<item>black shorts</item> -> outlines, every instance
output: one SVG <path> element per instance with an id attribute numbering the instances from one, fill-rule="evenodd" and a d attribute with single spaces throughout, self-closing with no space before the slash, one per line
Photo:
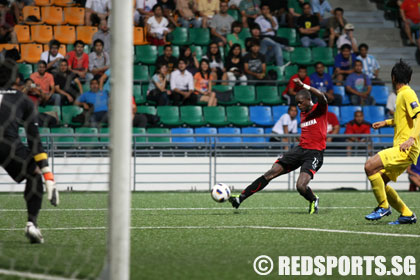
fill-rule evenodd
<path id="1" fill-rule="evenodd" d="M 321 167 L 323 163 L 323 151 L 307 149 L 305 149 L 299 146 L 297 146 L 292 149 L 277 159 L 276 163 L 280 164 L 285 170 L 288 173 L 300 167 L 301 167 L 300 172 L 304 172 L 310 174 L 312 179 L 315 174 Z"/>
<path id="2" fill-rule="evenodd" d="M 14 180 L 18 183 L 22 182 L 27 176 L 27 174 L 34 174 L 37 166 L 35 161 L 28 147 L 20 142 L 15 142 L 12 144 L 0 143 L 0 164 Z"/>

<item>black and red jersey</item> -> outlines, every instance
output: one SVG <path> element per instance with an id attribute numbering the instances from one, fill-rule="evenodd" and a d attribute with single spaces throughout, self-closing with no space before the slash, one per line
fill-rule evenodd
<path id="1" fill-rule="evenodd" d="M 301 112 L 301 134 L 299 146 L 305 149 L 320 150 L 320 151 L 325 150 L 326 146 L 327 125 L 327 117 L 328 105 L 316 103 L 308 113 Z"/>

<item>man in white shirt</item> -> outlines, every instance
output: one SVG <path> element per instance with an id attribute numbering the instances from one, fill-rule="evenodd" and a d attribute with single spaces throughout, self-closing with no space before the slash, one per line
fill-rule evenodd
<path id="1" fill-rule="evenodd" d="M 85 6 L 86 10 L 85 15 L 85 21 L 86 25 L 90 26 L 93 25 L 97 25 L 101 22 L 100 21 L 105 19 L 109 16 L 111 8 L 111 1 L 109 0 L 87 0 Z"/>
<path id="2" fill-rule="evenodd" d="M 194 92 L 194 80 L 192 74 L 186 70 L 186 62 L 182 59 L 178 59 L 178 69 L 171 73 L 170 84 L 171 90 L 172 92 L 171 97 L 173 101 L 174 105 L 189 104 L 196 104 L 198 100 L 197 96 Z"/>
<path id="3" fill-rule="evenodd" d="M 352 46 L 352 52 L 356 53 L 358 52 L 358 48 L 356 39 L 355 39 L 353 34 L 354 30 L 354 25 L 350 23 L 347 23 L 344 28 L 344 31 L 342 35 L 340 36 L 339 37 L 336 43 L 337 44 L 337 48 L 340 49 L 342 45 L 348 44 Z"/>
<path id="4" fill-rule="evenodd" d="M 59 41 L 55 40 L 51 40 L 49 43 L 49 50 L 42 53 L 40 59 L 41 60 L 45 61 L 47 64 L 47 71 L 51 73 L 53 72 L 57 72 L 58 71 L 59 63 L 60 59 L 65 57 L 59 53 L 60 43 Z"/>
<path id="5" fill-rule="evenodd" d="M 266 36 L 275 36 L 276 32 L 278 28 L 278 23 L 276 18 L 271 15 L 271 13 L 270 8 L 268 4 L 262 4 L 261 8 L 261 12 L 262 14 L 256 18 L 255 23 L 256 23 L 260 26 L 261 30 L 261 35 Z"/>
<path id="6" fill-rule="evenodd" d="M 296 106 L 292 105 L 293 106 L 289 106 L 288 111 L 287 113 L 282 115 L 278 121 L 277 121 L 272 130 L 272 133 L 281 135 L 288 134 L 295 134 L 298 132 L 297 127 L 298 126 L 296 116 L 297 118 L 298 111 Z M 288 138 L 277 137 L 273 137 L 269 140 L 272 142 L 288 142 Z"/>

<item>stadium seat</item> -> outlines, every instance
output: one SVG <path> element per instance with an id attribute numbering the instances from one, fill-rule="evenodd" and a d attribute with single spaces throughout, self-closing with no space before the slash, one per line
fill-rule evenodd
<path id="1" fill-rule="evenodd" d="M 350 104 L 350 101 L 347 95 L 346 95 L 344 86 L 338 86 L 334 85 L 333 88 L 333 90 L 334 94 L 338 94 L 338 95 L 342 96 L 343 104 L 343 105 L 347 105 Z"/>
<path id="2" fill-rule="evenodd" d="M 181 106 L 180 108 L 181 120 L 182 122 L 192 126 L 201 126 L 206 124 L 206 123 L 204 119 L 202 108 L 201 106 Z"/>
<path id="3" fill-rule="evenodd" d="M 40 133 L 40 138 L 42 143 L 47 143 L 49 141 L 47 136 L 41 136 L 44 134 L 50 134 L 51 132 L 50 133 L 50 128 L 46 127 L 38 127 L 39 135 Z"/>
<path id="4" fill-rule="evenodd" d="M 288 109 L 288 106 L 284 105 L 279 105 L 281 106 L 274 106 L 272 107 L 272 111 L 273 121 L 276 122 L 278 121 L 283 114 L 287 113 Z"/>
<path id="5" fill-rule="evenodd" d="M 170 125 L 175 126 L 183 124 L 180 118 L 179 110 L 178 106 L 158 106 L 157 109 L 157 113 L 160 118 L 160 121 L 165 125 Z"/>
<path id="6" fill-rule="evenodd" d="M 360 106 L 341 106 L 340 111 L 340 125 L 344 125 L 348 123 L 350 121 L 354 119 L 354 112 L 358 111 L 362 111 L 362 107 Z"/>
<path id="7" fill-rule="evenodd" d="M 260 127 L 244 127 L 246 128 L 242 128 L 242 134 L 250 134 L 263 135 L 264 133 L 264 129 Z M 264 137 L 242 137 L 242 142 L 251 143 L 264 143 L 265 141 Z"/>
<path id="8" fill-rule="evenodd" d="M 210 36 L 210 32 L 208 28 L 190 28 L 189 31 L 189 42 L 196 45 L 205 46 L 209 45 L 211 41 Z"/>
<path id="9" fill-rule="evenodd" d="M 46 44 L 53 39 L 53 30 L 52 26 L 46 25 L 31 25 L 31 33 L 33 41 L 38 43 L 42 43 Z"/>
<path id="10" fill-rule="evenodd" d="M 178 46 L 173 45 L 171 46 L 172 48 L 172 55 L 177 58 L 179 57 L 180 47 Z M 164 54 L 164 47 L 166 46 L 158 46 L 158 55 L 160 56 Z"/>
<path id="11" fill-rule="evenodd" d="M 18 64 L 18 71 L 23 75 L 24 79 L 30 78 L 28 77 L 33 73 L 33 69 L 31 64 Z"/>
<path id="12" fill-rule="evenodd" d="M 232 99 L 228 101 L 218 100 L 218 104 L 221 105 L 231 105 L 236 103 L 236 101 L 233 94 L 233 88 L 232 86 L 224 85 L 214 85 L 211 89 L 217 93 L 222 94 L 230 94 L 231 98 Z"/>
<path id="13" fill-rule="evenodd" d="M 32 42 L 32 40 L 30 34 L 30 27 L 27 25 L 15 25 L 14 28 L 15 32 L 17 37 L 18 43 L 28 43 Z"/>
<path id="14" fill-rule="evenodd" d="M 84 24 L 85 18 L 85 9 L 81 7 L 65 7 L 64 10 L 64 20 L 66 24 L 81 26 L 85 25 Z"/>
<path id="15" fill-rule="evenodd" d="M 203 107 L 204 118 L 206 122 L 212 125 L 220 126 L 224 126 L 228 124 L 228 122 L 226 118 L 226 114 L 225 109 L 223 106 L 213 106 L 211 107 Z"/>
<path id="16" fill-rule="evenodd" d="M 84 51 L 83 49 L 84 53 L 85 53 L 89 55 L 90 51 L 91 53 L 90 49 L 90 45 L 86 44 L 84 47 Z M 73 50 L 74 49 L 74 45 L 72 44 L 68 44 L 67 47 L 67 52 L 69 52 Z"/>
<path id="17" fill-rule="evenodd" d="M 144 134 L 146 133 L 146 129 L 141 127 L 133 127 L 132 130 L 133 135 L 136 134 Z M 147 140 L 145 136 L 133 136 L 133 143 L 140 143 L 147 142 Z"/>
<path id="18" fill-rule="evenodd" d="M 279 28 L 277 31 L 277 36 L 288 39 L 289 41 L 289 45 L 294 46 L 300 45 L 297 39 L 296 30 L 292 28 Z"/>
<path id="19" fill-rule="evenodd" d="M 77 37 L 76 35 L 77 40 L 80 40 L 89 45 L 93 44 L 92 43 L 92 38 L 95 32 L 96 33 L 98 30 L 98 28 L 93 26 L 78 26 L 76 27 L 76 31 Z"/>
<path id="20" fill-rule="evenodd" d="M 133 30 L 133 41 L 134 45 L 144 45 L 148 43 L 146 39 L 145 32 L 143 27 L 134 27 Z"/>
<path id="21" fill-rule="evenodd" d="M 257 100 L 265 104 L 274 105 L 278 105 L 278 104 L 282 103 L 282 99 L 279 95 L 277 86 L 257 86 L 256 88 L 257 96 Z"/>
<path id="22" fill-rule="evenodd" d="M 72 122 L 72 118 L 82 113 L 83 111 L 83 109 L 82 108 L 78 106 L 74 106 L 70 105 L 71 106 L 62 106 L 62 120 L 64 125 L 80 125 L 80 123 L 76 123 Z"/>
<path id="23" fill-rule="evenodd" d="M 50 112 L 56 112 L 57 114 L 58 120 L 60 121 L 62 120 L 61 115 L 61 113 L 60 106 L 48 105 L 46 106 L 38 106 L 38 111 L 39 113 Z"/>
<path id="24" fill-rule="evenodd" d="M 191 52 L 196 54 L 196 57 L 198 61 L 201 61 L 202 55 L 203 57 L 203 50 L 201 46 L 190 45 Z M 175 47 L 177 46 L 172 46 Z"/>
<path id="25" fill-rule="evenodd" d="M 75 129 L 75 134 L 98 134 L 98 129 L 95 127 L 79 127 Z M 98 142 L 98 137 L 96 136 L 77 136 L 76 139 L 77 142 L 94 142 L 92 143 Z"/>
<path id="26" fill-rule="evenodd" d="M 228 122 L 234 124 L 234 125 L 245 126 L 251 125 L 252 123 L 249 119 L 249 114 L 248 107 L 246 106 L 230 106 L 226 108 Z"/>
<path id="27" fill-rule="evenodd" d="M 266 67 L 266 72 L 267 74 L 270 70 L 274 70 L 277 74 L 277 79 L 278 81 L 282 81 L 284 78 L 282 68 L 281 66 L 270 65 Z"/>
<path id="28" fill-rule="evenodd" d="M 110 132 L 109 127 L 102 127 L 104 128 L 100 128 L 100 132 L 98 133 L 103 134 L 109 134 Z M 98 135 L 99 138 L 99 142 L 104 142 L 108 143 L 109 141 L 109 136 L 105 136 L 99 137 Z"/>
<path id="29" fill-rule="evenodd" d="M 133 79 L 135 82 L 144 81 L 149 81 L 149 74 L 148 67 L 145 65 L 134 65 L 133 68 Z"/>
<path id="30" fill-rule="evenodd" d="M 170 41 L 171 41 L 172 44 L 177 45 L 188 45 L 190 44 L 189 35 L 188 29 L 183 27 L 176 27 L 170 34 L 169 36 L 172 37 Z"/>
<path id="31" fill-rule="evenodd" d="M 62 24 L 64 23 L 63 16 L 63 10 L 61 7 L 51 6 L 45 6 L 47 7 L 42 7 L 41 10 L 42 19 L 44 23 L 52 25 L 57 25 Z"/>
<path id="32" fill-rule="evenodd" d="M 76 40 L 76 34 L 75 27 L 73 26 L 69 26 L 62 25 L 58 26 L 54 26 L 54 38 L 63 44 L 73 44 Z"/>
<path id="33" fill-rule="evenodd" d="M 241 32 L 238 35 L 239 38 L 245 42 L 247 38 L 251 38 L 252 36 L 249 28 L 242 28 Z"/>
<path id="34" fill-rule="evenodd" d="M 312 56 L 310 48 L 301 47 L 297 47 L 291 54 L 291 62 L 296 64 L 303 65 L 308 65 L 313 64 Z"/>
<path id="35" fill-rule="evenodd" d="M 383 106 L 363 106 L 363 110 L 364 116 L 365 121 L 372 123 L 385 120 L 385 110 Z"/>
<path id="36" fill-rule="evenodd" d="M 137 106 L 137 113 L 147 114 L 151 115 L 155 115 L 157 114 L 157 110 L 155 106 L 147 106 L 143 105 L 141 106 Z"/>
<path id="37" fill-rule="evenodd" d="M 339 121 L 340 119 L 340 107 L 338 106 L 328 106 L 328 111 L 334 113 L 336 116 Z"/>
<path id="38" fill-rule="evenodd" d="M 185 134 L 189 136 L 181 137 L 172 137 L 172 142 L 175 143 L 191 143 L 195 142 L 195 140 L 193 136 L 194 133 L 192 128 L 172 128 L 171 130 L 171 134 Z"/>
<path id="39" fill-rule="evenodd" d="M 218 134 L 235 134 L 239 136 L 237 137 L 232 136 L 228 137 L 218 137 L 218 142 L 223 143 L 241 143 L 242 141 L 240 136 L 239 138 L 240 133 L 240 129 L 235 127 L 224 127 L 218 129 Z"/>
<path id="40" fill-rule="evenodd" d="M 325 64 L 327 66 L 332 66 L 334 63 L 334 58 L 332 49 L 327 47 L 315 47 L 313 48 L 312 49 L 312 53 L 313 61 L 316 62 L 321 62 Z"/>
<path id="41" fill-rule="evenodd" d="M 75 5 L 75 2 L 77 1 L 71 0 L 53 0 L 53 4 L 56 6 L 71 6 Z"/>
<path id="42" fill-rule="evenodd" d="M 296 74 L 297 74 L 298 70 L 298 66 L 296 65 L 290 65 L 285 68 L 284 78 L 286 82 L 287 81 L 288 82 L 293 75 Z"/>
<path id="43" fill-rule="evenodd" d="M 73 137 L 74 132 L 73 128 L 67 127 L 60 127 L 58 128 L 51 128 L 51 134 L 68 134 L 65 136 L 57 136 L 53 137 L 53 142 L 56 143 L 60 143 L 60 146 L 64 146 L 72 145 L 75 141 L 74 135 Z"/>
<path id="44" fill-rule="evenodd" d="M 51 0 L 35 0 L 34 2 L 36 6 L 51 6 L 53 3 L 53 1 Z"/>
<path id="45" fill-rule="evenodd" d="M 141 46 L 136 46 L 135 49 L 136 54 L 135 63 L 150 64 L 155 64 L 157 57 L 157 47 L 152 45 L 139 45 Z"/>
<path id="46" fill-rule="evenodd" d="M 255 87 L 253 86 L 244 86 L 240 85 L 234 87 L 234 97 L 236 101 L 242 104 L 251 105 L 257 104 L 258 102 L 256 98 L 255 91 Z"/>
<path id="47" fill-rule="evenodd" d="M 170 130 L 167 128 L 148 128 L 147 130 L 147 134 L 170 134 Z M 170 136 L 156 136 L 158 135 L 152 137 L 148 137 L 148 142 L 162 142 L 169 143 L 170 141 Z"/>
<path id="48" fill-rule="evenodd" d="M 19 51 L 19 44 L 0 44 L 0 52 L 4 50 L 10 50 L 15 48 L 16 49 Z"/>
<path id="49" fill-rule="evenodd" d="M 213 127 L 197 127 L 199 128 L 195 128 L 195 134 L 209 134 L 216 135 L 217 133 L 217 129 Z M 210 137 L 195 137 L 195 142 L 200 143 L 208 143 L 211 142 L 209 141 L 214 142 L 210 140 Z"/>
<path id="50" fill-rule="evenodd" d="M 381 135 L 387 134 L 388 135 L 393 135 L 390 137 L 383 137 L 379 138 L 379 141 L 383 143 L 393 143 L 394 132 L 394 128 L 392 127 L 384 127 L 379 129 Z"/>
<path id="51" fill-rule="evenodd" d="M 43 49 L 41 44 L 21 44 L 20 47 L 21 51 L 20 52 L 21 56 L 21 60 L 17 62 L 25 62 L 33 64 L 37 63 L 40 59 Z"/>
<path id="52" fill-rule="evenodd" d="M 42 23 L 41 18 L 40 8 L 36 6 L 24 6 L 22 10 L 23 18 L 25 22 L 25 23 L 32 24 L 38 24 Z M 28 17 L 32 16 L 38 19 L 38 21 L 30 21 L 29 22 Z"/>
<path id="53" fill-rule="evenodd" d="M 66 56 L 67 50 L 67 49 L 65 44 L 61 44 L 58 52 L 64 56 Z M 49 50 L 49 45 L 47 44 L 43 44 L 43 50 L 44 52 Z"/>
<path id="54" fill-rule="evenodd" d="M 250 118 L 251 122 L 252 122 L 258 125 L 265 126 L 271 126 L 275 123 L 273 121 L 271 108 L 268 106 L 253 106 L 249 107 Z"/>
<path id="55" fill-rule="evenodd" d="M 133 85 L 133 94 L 135 101 L 136 104 L 144 104 L 146 101 L 146 94 L 142 92 L 141 86 L 136 84 L 137 85 Z"/>
<path id="56" fill-rule="evenodd" d="M 373 85 L 372 88 L 371 95 L 375 100 L 376 104 L 382 105 L 386 105 L 389 93 L 388 88 L 387 86 L 379 85 Z"/>

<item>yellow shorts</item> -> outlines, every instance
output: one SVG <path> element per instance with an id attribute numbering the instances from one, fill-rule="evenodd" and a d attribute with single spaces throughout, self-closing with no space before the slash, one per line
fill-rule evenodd
<path id="1" fill-rule="evenodd" d="M 404 173 L 408 166 L 414 163 L 412 158 L 416 159 L 418 155 L 417 151 L 411 149 L 407 152 L 401 152 L 399 146 L 394 147 L 383 150 L 378 153 L 382 161 L 384 168 L 381 172 L 385 174 L 389 179 L 395 182 L 397 181 L 397 177 L 403 173 Z"/>

